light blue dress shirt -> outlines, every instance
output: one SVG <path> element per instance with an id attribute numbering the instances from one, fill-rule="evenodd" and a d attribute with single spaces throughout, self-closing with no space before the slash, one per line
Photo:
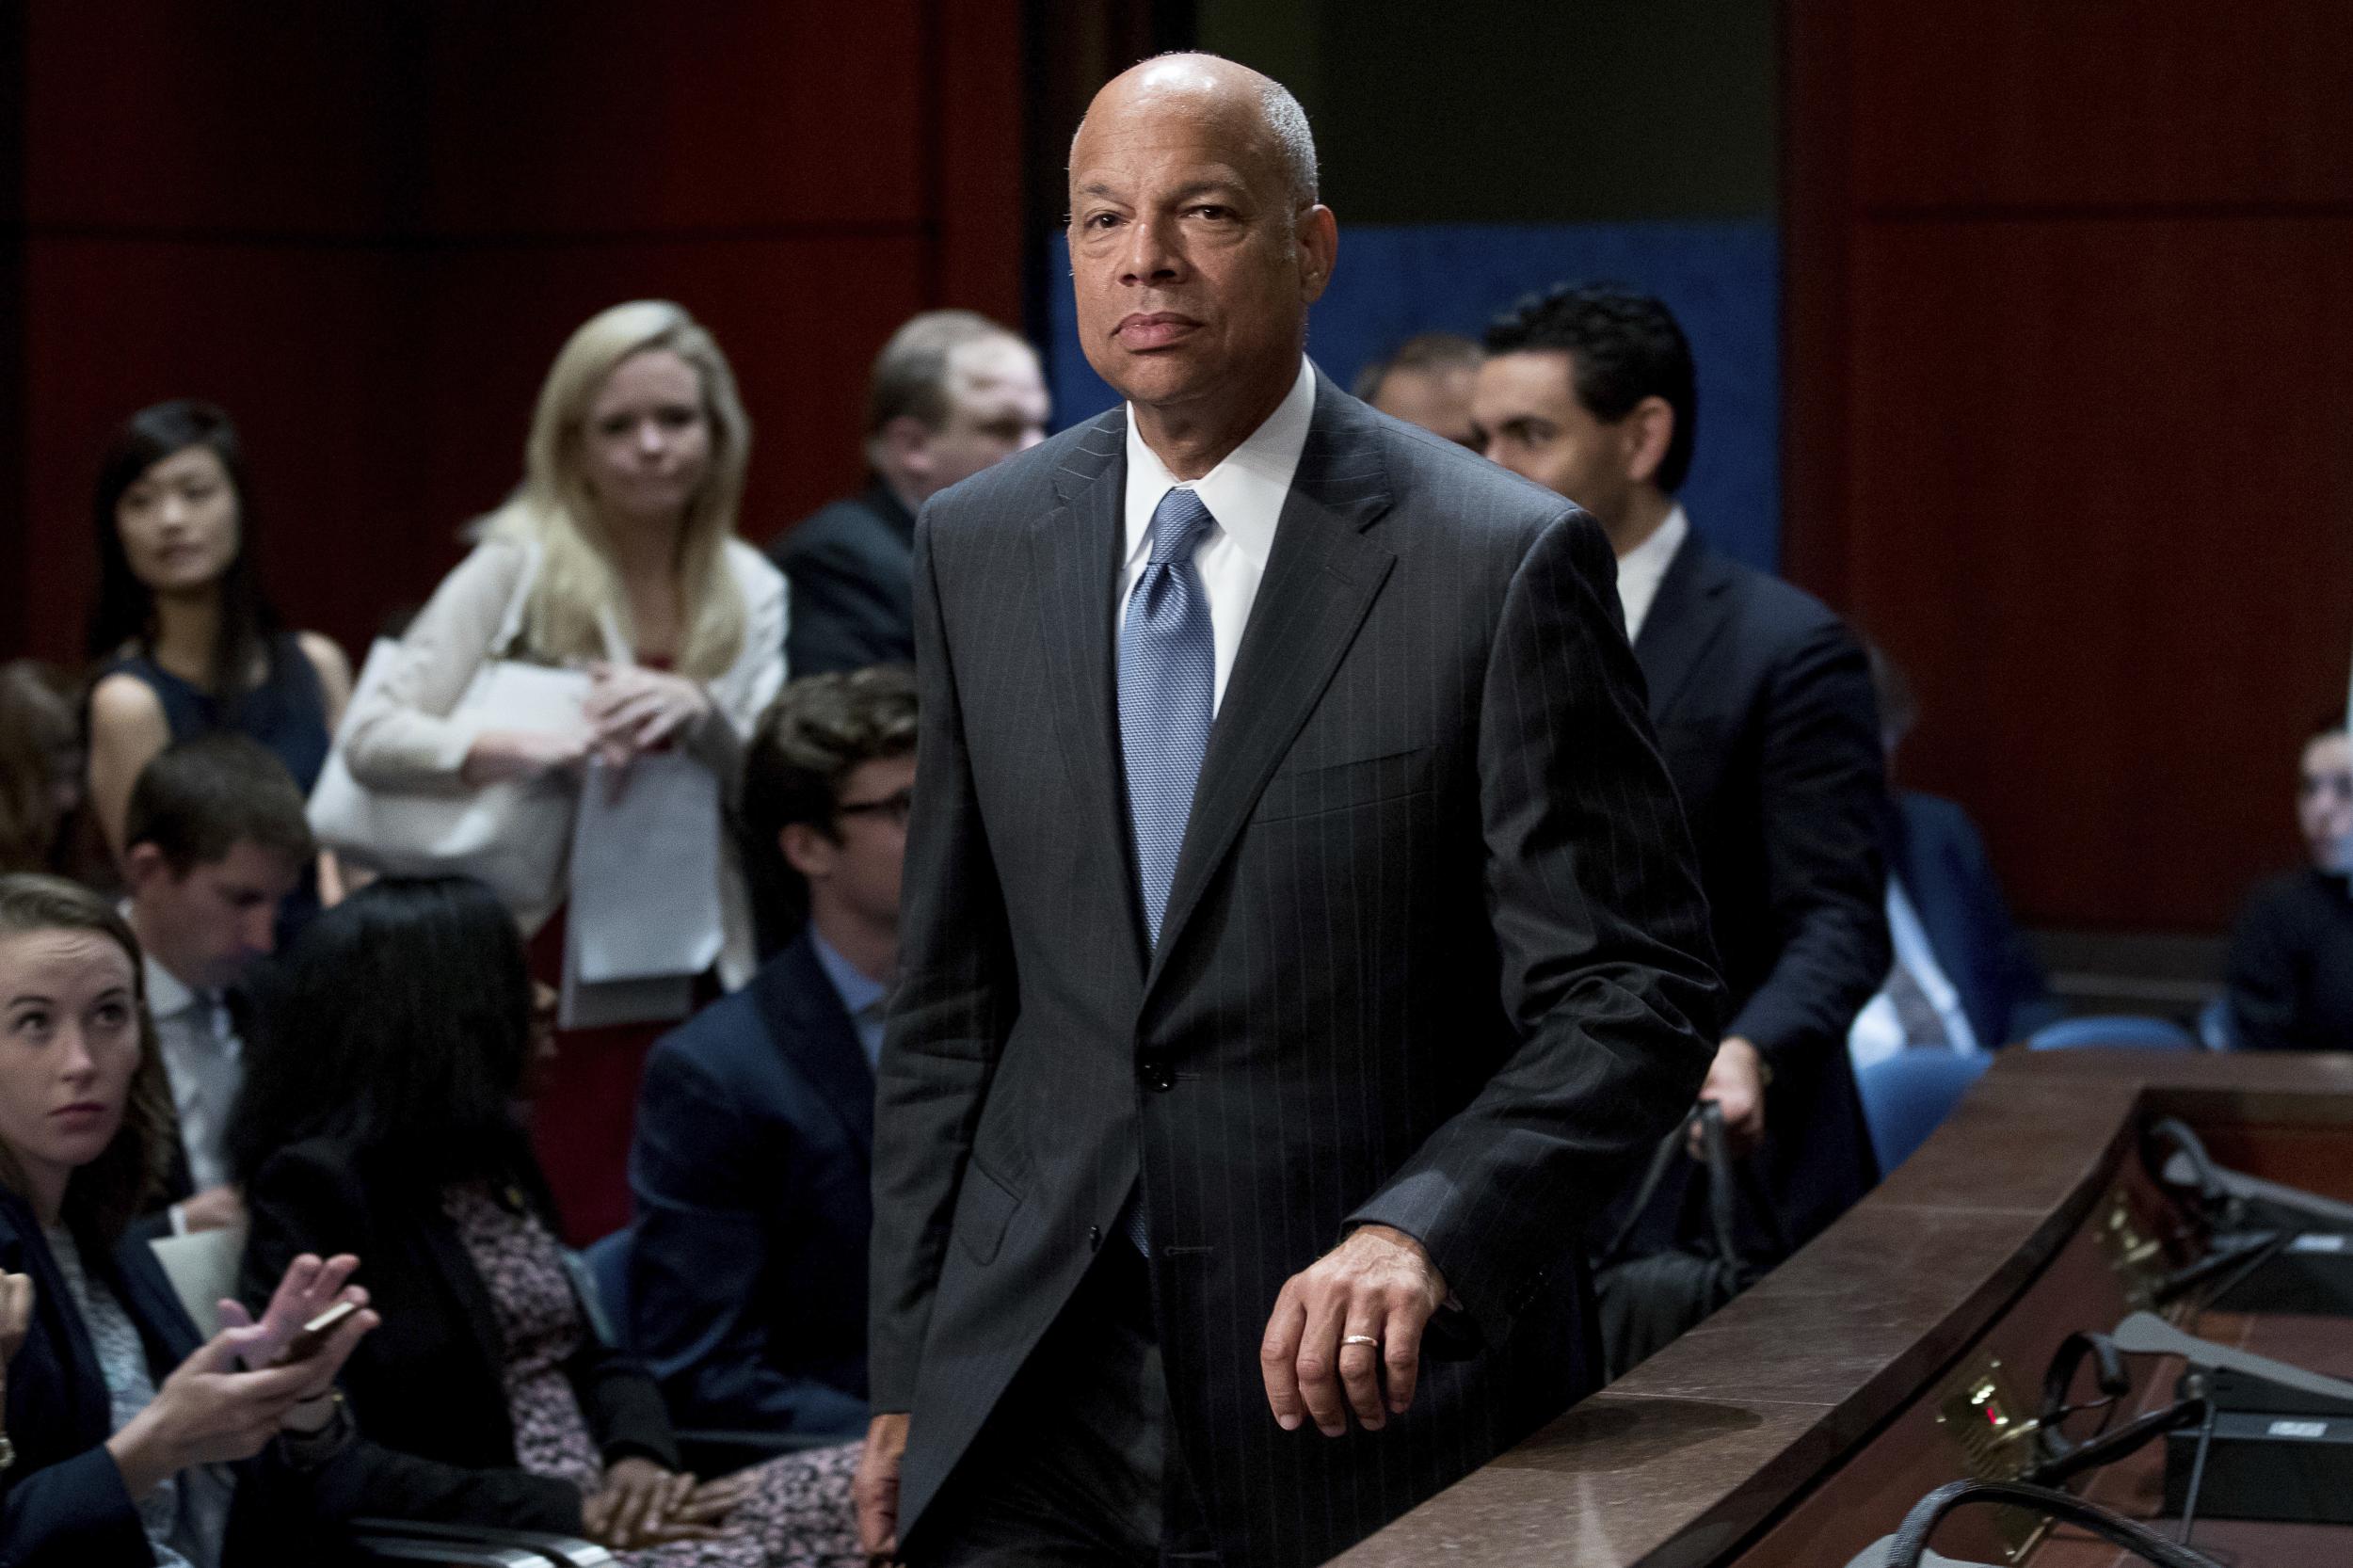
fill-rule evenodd
<path id="1" fill-rule="evenodd" d="M 884 1034 L 884 1003 L 888 988 L 883 984 L 864 975 L 812 928 L 809 935 L 816 956 L 853 1021 L 871 1069 L 877 1068 Z"/>

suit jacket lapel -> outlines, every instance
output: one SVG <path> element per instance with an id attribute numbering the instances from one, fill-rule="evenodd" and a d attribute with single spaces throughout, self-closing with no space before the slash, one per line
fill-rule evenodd
<path id="1" fill-rule="evenodd" d="M 1726 585 L 1726 578 L 1708 548 L 1693 534 L 1683 542 L 1663 576 L 1634 648 L 1648 691 L 1650 718 L 1657 725 L 1673 711 L 1722 623 L 1713 602 Z"/>
<path id="2" fill-rule="evenodd" d="M 1122 405 L 1098 419 L 1052 478 L 1060 504 L 1032 528 L 1030 539 L 1047 662 L 1048 700 L 1083 816 L 1076 825 L 1087 840 L 1105 846 L 1128 907 L 1135 908 L 1128 824 L 1117 761 L 1113 613 L 1124 550 L 1125 408 Z M 1135 917 L 1138 970 L 1143 967 L 1141 913 Z"/>
<path id="3" fill-rule="evenodd" d="M 1362 532 L 1388 507 L 1386 472 L 1379 457 L 1378 430 L 1367 410 L 1319 373 L 1315 408 L 1309 433 L 1210 736 L 1145 988 L 1156 983 L 1194 909 L 1280 760 L 1319 700 L 1394 564 L 1394 554 Z"/>
<path id="4" fill-rule="evenodd" d="M 806 933 L 755 977 L 756 1000 L 764 1023 L 776 1044 L 808 1080 L 853 1137 L 862 1169 L 871 1164 L 875 1082 L 852 1018 L 845 1010 Z"/>

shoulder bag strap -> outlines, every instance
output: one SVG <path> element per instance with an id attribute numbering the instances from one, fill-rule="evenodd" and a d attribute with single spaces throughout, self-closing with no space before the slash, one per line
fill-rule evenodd
<path id="1" fill-rule="evenodd" d="M 1649 1207 L 1667 1173 L 1683 1148 L 1692 1118 L 1688 1115 L 1657 1146 L 1623 1222 L 1597 1261 L 1596 1267 L 1619 1261 L 1622 1254 Z"/>

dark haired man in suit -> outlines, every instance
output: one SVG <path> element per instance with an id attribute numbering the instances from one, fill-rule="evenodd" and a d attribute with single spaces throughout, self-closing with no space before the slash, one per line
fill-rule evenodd
<path id="1" fill-rule="evenodd" d="M 1512 1443 L 1593 1384 L 1576 1247 L 1585 1220 L 1698 1091 L 1718 1006 L 1697 875 L 1610 597 L 1607 541 L 1581 511 L 1352 399 L 1304 360 L 1306 318 L 1337 255 L 1305 115 L 1277 83 L 1213 56 L 1168 56 L 1125 72 L 1095 99 L 1072 146 L 1070 241 L 1080 341 L 1127 405 L 933 499 L 917 529 L 915 603 L 923 715 L 898 991 L 878 1077 L 871 1426 L 858 1485 L 864 1543 L 922 1564 L 1319 1563 Z"/>
<path id="2" fill-rule="evenodd" d="M 1831 610 L 1800 590 L 1717 553 L 1691 532 L 1675 494 L 1689 468 L 1695 437 L 1696 378 L 1687 340 L 1663 303 L 1619 288 L 1565 286 L 1528 300 L 1492 325 L 1473 406 L 1489 457 L 1586 507 L 1609 534 L 1628 634 L 1648 684 L 1649 712 L 1696 845 L 1733 1011 L 1701 1096 L 1719 1104 L 1736 1149 L 1760 1148 L 1783 1231 L 1799 1245 L 1858 1199 L 1876 1175 L 1846 1048 L 1849 1025 L 1889 969 L 1879 818 L 1885 789 L 1872 690 L 1863 649 Z"/>
<path id="3" fill-rule="evenodd" d="M 631 1347 L 649 1362 L 681 1426 L 848 1439 L 866 1427 L 866 1287 L 873 1088 L 885 996 L 896 970 L 899 890 L 915 761 L 916 698 L 911 675 L 900 665 L 795 680 L 763 713 L 745 757 L 743 811 L 748 841 L 782 860 L 807 889 L 808 926 L 745 985 L 660 1040 L 646 1065 L 629 1168 L 637 1213 L 627 1292 Z"/>

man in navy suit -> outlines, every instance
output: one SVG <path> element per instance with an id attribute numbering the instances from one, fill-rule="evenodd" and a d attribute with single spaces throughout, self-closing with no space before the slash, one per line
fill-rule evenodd
<path id="1" fill-rule="evenodd" d="M 1473 406 L 1488 457 L 1578 503 L 1600 520 L 1614 552 L 1626 632 L 1646 681 L 1650 715 L 1696 845 L 1731 1007 L 1701 1099 L 1718 1103 L 1735 1149 L 1756 1149 L 1786 1238 L 1799 1245 L 1858 1199 L 1876 1176 L 1845 1045 L 1849 1024 L 1888 970 L 1879 816 L 1885 790 L 1873 696 L 1863 649 L 1833 612 L 1804 592 L 1714 552 L 1691 530 L 1676 497 L 1695 448 L 1696 378 L 1688 342 L 1662 303 L 1615 287 L 1561 288 L 1528 300 L 1491 326 Z"/>
<path id="2" fill-rule="evenodd" d="M 915 765 L 916 692 L 904 667 L 885 666 L 793 681 L 762 718 L 747 759 L 743 812 L 755 842 L 774 846 L 808 889 L 808 927 L 744 986 L 659 1041 L 646 1066 L 630 1171 L 638 1211 L 628 1293 L 632 1346 L 651 1363 L 680 1426 L 853 1438 L 867 1425 L 866 1321 L 874 1062 L 881 1044 L 883 1000 L 897 970 L 899 884 Z"/>

